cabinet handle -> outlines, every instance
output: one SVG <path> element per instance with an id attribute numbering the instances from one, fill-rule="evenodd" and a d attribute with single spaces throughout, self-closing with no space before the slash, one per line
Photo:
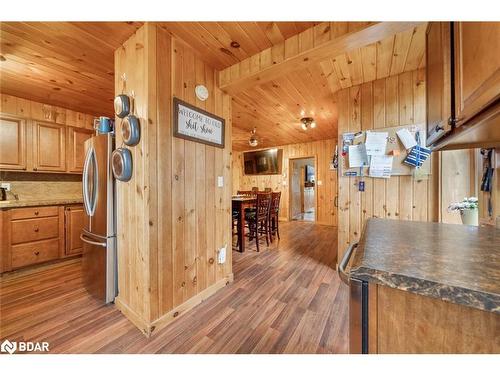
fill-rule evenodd
<path id="1" fill-rule="evenodd" d="M 39 251 L 35 251 L 34 253 L 37 257 L 40 253 Z"/>
<path id="2" fill-rule="evenodd" d="M 39 228 L 37 227 L 35 227 L 34 230 L 34 232 L 39 232 Z"/>
<path id="3" fill-rule="evenodd" d="M 37 216 L 39 215 L 39 211 L 35 211 L 34 213 L 36 217 Z"/>

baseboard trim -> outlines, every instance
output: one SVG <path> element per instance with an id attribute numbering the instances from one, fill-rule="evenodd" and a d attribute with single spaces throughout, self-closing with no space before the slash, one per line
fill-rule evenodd
<path id="1" fill-rule="evenodd" d="M 115 304 L 122 314 L 134 324 L 145 336 L 149 337 L 181 316 L 211 296 L 224 287 L 233 282 L 234 278 L 233 272 L 193 297 L 163 315 L 154 321 L 149 323 L 133 311 L 127 304 L 123 302 L 119 295 L 115 300 Z"/>
<path id="2" fill-rule="evenodd" d="M 172 322 L 214 294 L 219 290 L 226 286 L 234 280 L 233 272 L 212 285 L 175 308 L 162 316 L 151 323 L 150 330 L 150 335 L 171 323 Z"/>
<path id="3" fill-rule="evenodd" d="M 121 300 L 120 296 L 115 298 L 115 305 L 125 317 L 131 321 L 142 333 L 148 337 L 150 337 L 151 333 L 151 328 L 150 324 L 137 314 L 125 303 Z"/>

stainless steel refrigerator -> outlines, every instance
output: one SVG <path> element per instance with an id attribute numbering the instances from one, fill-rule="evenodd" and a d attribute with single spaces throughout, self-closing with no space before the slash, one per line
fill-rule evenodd
<path id="1" fill-rule="evenodd" d="M 110 133 L 93 136 L 85 142 L 85 157 L 82 182 L 83 186 L 83 197 L 84 207 L 87 218 L 81 237 L 83 244 L 83 260 L 82 260 L 85 285 L 90 294 L 106 303 L 113 302 L 117 292 L 117 261 L 116 238 L 115 199 L 115 186 L 111 166 L 111 157 L 114 147 L 114 136 Z"/>

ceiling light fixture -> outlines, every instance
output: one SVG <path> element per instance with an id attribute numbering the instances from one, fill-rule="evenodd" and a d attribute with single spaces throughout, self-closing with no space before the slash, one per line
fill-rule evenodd
<path id="1" fill-rule="evenodd" d="M 248 142 L 251 147 L 256 147 L 258 144 L 258 139 L 256 135 L 256 129 L 255 126 L 251 132 L 251 136 Z"/>
<path id="2" fill-rule="evenodd" d="M 303 117 L 305 118 L 301 118 L 301 126 L 303 130 L 307 130 L 309 128 L 313 129 L 316 127 L 316 123 L 312 117 Z"/>

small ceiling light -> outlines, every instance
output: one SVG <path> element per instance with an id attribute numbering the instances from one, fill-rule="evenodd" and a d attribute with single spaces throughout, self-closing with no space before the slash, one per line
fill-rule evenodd
<path id="1" fill-rule="evenodd" d="M 312 129 L 316 127 L 316 123 L 312 117 L 305 117 L 300 120 L 301 122 L 301 126 L 303 130 L 307 130 L 308 128 L 312 128 Z"/>
<path id="2" fill-rule="evenodd" d="M 251 132 L 251 136 L 248 142 L 251 147 L 256 147 L 258 144 L 258 139 L 256 135 L 256 129 L 254 126 L 254 128 Z"/>

